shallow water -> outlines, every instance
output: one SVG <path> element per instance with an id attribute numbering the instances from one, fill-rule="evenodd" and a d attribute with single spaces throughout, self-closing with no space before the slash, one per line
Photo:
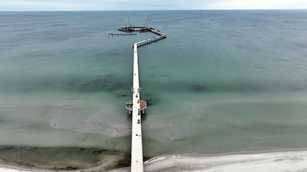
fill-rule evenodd
<path id="1" fill-rule="evenodd" d="M 150 101 L 151 105 L 144 121 L 144 152 L 146 156 L 177 153 L 224 153 L 231 152 L 307 147 L 307 91 L 307 11 L 164 11 L 140 12 L 28 12 L 24 13 L 0 12 L 1 25 L 0 30 L 0 145 L 60 146 L 86 146 L 128 151 L 130 147 L 130 121 L 123 108 L 124 103 L 130 99 L 132 55 L 131 42 L 150 36 L 149 34 L 127 37 L 108 37 L 106 33 L 115 31 L 120 25 L 125 24 L 128 15 L 132 23 L 143 24 L 145 16 L 150 16 L 150 23 L 169 35 L 167 40 L 140 49 L 141 85 L 143 89 L 143 96 Z"/>

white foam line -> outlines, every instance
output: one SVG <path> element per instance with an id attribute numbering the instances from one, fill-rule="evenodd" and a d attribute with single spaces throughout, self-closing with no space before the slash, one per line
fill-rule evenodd
<path id="1" fill-rule="evenodd" d="M 29 171 L 21 170 L 15 169 L 1 168 L 0 167 L 0 171 L 3 172 L 31 172 Z"/>
<path id="2" fill-rule="evenodd" d="M 164 156 L 157 157 L 150 160 L 145 163 L 145 171 L 151 172 L 166 171 L 184 171 L 199 172 L 197 171 L 206 172 L 289 172 L 287 171 L 296 172 L 307 172 L 307 151 L 293 151 L 289 152 L 262 153 L 256 154 L 247 154 L 227 155 L 211 157 L 201 156 L 172 155 Z"/>

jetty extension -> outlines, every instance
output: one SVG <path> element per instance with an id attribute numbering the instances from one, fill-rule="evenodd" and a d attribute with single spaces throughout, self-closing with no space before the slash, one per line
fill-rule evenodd
<path id="1" fill-rule="evenodd" d="M 138 32 L 142 33 L 143 32 L 149 32 L 154 34 L 155 36 L 151 38 L 137 42 L 133 44 L 133 84 L 132 93 L 133 91 L 132 99 L 132 103 L 126 104 L 126 108 L 131 115 L 132 113 L 132 126 L 131 155 L 131 172 L 143 172 L 143 155 L 142 136 L 142 132 L 141 117 L 145 112 L 147 105 L 146 101 L 141 99 L 140 89 L 139 76 L 138 50 L 138 48 L 147 45 L 161 40 L 167 38 L 167 35 L 163 33 L 159 30 L 151 27 L 144 27 L 126 26 L 118 29 L 119 31 L 129 33 Z"/>

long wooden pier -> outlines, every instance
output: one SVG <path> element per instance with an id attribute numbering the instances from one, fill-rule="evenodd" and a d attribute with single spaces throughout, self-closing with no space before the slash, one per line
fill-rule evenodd
<path id="1" fill-rule="evenodd" d="M 136 42 L 133 47 L 134 51 L 133 60 L 133 101 L 132 122 L 132 131 L 131 152 L 131 172 L 143 172 L 143 155 L 142 136 L 141 115 L 140 108 L 140 94 L 139 79 L 138 58 L 138 53 L 137 48 L 138 46 Z"/>
<path id="2" fill-rule="evenodd" d="M 137 42 L 133 44 L 133 85 L 132 92 L 133 90 L 132 99 L 132 129 L 131 152 L 131 172 L 143 172 L 143 154 L 142 133 L 142 115 L 144 111 L 142 107 L 141 108 L 143 100 L 141 100 L 140 87 L 139 69 L 138 48 L 161 40 L 167 38 L 166 34 L 163 33 L 158 30 L 153 28 L 141 27 L 123 27 L 119 29 L 119 31 L 128 32 L 150 32 L 156 35 L 155 37 Z"/>

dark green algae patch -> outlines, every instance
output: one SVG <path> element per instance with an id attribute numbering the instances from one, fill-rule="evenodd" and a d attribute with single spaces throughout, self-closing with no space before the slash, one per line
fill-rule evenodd
<path id="1" fill-rule="evenodd" d="M 130 154 L 125 152 L 121 152 L 113 150 L 109 150 L 98 148 L 76 147 L 39 147 L 17 146 L 0 146 L 0 162 L 4 165 L 15 166 L 28 169 L 47 170 L 63 171 L 72 170 L 82 170 L 86 171 L 89 169 L 96 169 L 90 171 L 102 171 L 114 169 L 124 167 L 130 166 Z"/>

